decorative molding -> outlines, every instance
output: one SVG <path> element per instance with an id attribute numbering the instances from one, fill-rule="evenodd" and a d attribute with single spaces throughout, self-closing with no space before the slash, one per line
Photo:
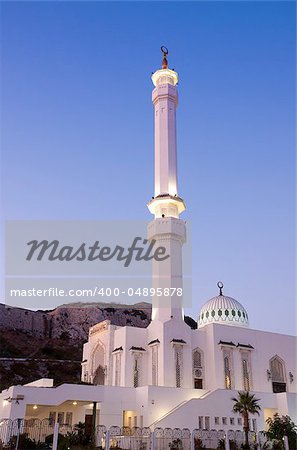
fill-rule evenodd
<path id="1" fill-rule="evenodd" d="M 186 341 L 185 341 L 182 339 L 175 339 L 175 338 L 171 340 L 171 344 L 174 345 L 185 345 L 187 344 Z"/>
<path id="2" fill-rule="evenodd" d="M 220 340 L 218 344 L 218 345 L 230 347 L 236 347 L 236 345 L 231 341 L 229 342 Z"/>
<path id="3" fill-rule="evenodd" d="M 158 338 L 156 339 L 155 339 L 149 342 L 148 345 L 148 346 L 157 345 L 155 344 L 160 344 L 160 342 Z"/>
<path id="4" fill-rule="evenodd" d="M 109 321 L 111 320 L 106 320 L 97 324 L 90 328 L 89 332 L 89 336 L 93 335 L 97 333 L 100 333 L 107 330 L 111 322 Z"/>
<path id="5" fill-rule="evenodd" d="M 254 347 L 252 345 L 248 344 L 244 344 L 238 343 L 237 346 L 239 348 L 250 349 L 254 349 Z"/>
<path id="6" fill-rule="evenodd" d="M 117 348 L 115 348 L 112 352 L 113 354 L 118 353 L 123 351 L 123 347 L 121 346 Z"/>
<path id="7" fill-rule="evenodd" d="M 130 349 L 131 352 L 139 352 L 141 353 L 147 351 L 142 347 L 132 346 Z"/>

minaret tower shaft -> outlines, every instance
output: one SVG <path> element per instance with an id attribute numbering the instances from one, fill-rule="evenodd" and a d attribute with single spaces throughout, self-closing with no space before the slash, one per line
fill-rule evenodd
<path id="1" fill-rule="evenodd" d="M 153 297 L 152 314 L 152 319 L 164 322 L 173 318 L 183 320 L 183 298 L 180 294 L 183 286 L 182 279 L 182 246 L 186 238 L 185 222 L 178 217 L 185 209 L 185 204 L 178 194 L 177 167 L 176 124 L 176 109 L 178 102 L 177 85 L 178 75 L 175 71 L 168 68 L 167 56 L 168 51 L 165 47 L 161 47 L 163 54 L 162 68 L 153 73 L 152 80 L 155 87 L 152 93 L 152 99 L 154 107 L 155 127 L 155 195 L 148 204 L 149 211 L 154 215 L 154 219 L 148 226 L 148 236 L 150 240 L 154 239 L 157 246 L 162 246 L 166 248 L 166 254 L 171 256 L 164 261 L 153 260 L 152 284 L 158 294 Z M 177 289 L 172 296 L 173 288 Z M 165 289 L 170 289 L 170 295 L 166 295 L 169 292 Z"/>

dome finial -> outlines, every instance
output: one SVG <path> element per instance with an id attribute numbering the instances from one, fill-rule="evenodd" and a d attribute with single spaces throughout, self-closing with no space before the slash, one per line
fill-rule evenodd
<path id="1" fill-rule="evenodd" d="M 222 296 L 223 294 L 223 286 L 224 288 L 223 282 L 219 281 L 217 284 L 217 286 L 219 289 L 219 295 Z"/>
<path id="2" fill-rule="evenodd" d="M 166 69 L 168 68 L 168 64 L 167 57 L 168 51 L 167 47 L 163 46 L 161 46 L 161 50 L 163 54 L 162 69 Z"/>

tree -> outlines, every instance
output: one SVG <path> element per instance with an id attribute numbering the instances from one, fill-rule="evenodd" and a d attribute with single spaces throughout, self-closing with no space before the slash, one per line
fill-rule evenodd
<path id="1" fill-rule="evenodd" d="M 284 436 L 288 436 L 289 445 L 290 449 L 295 450 L 297 449 L 297 427 L 295 423 L 291 419 L 288 415 L 284 416 L 280 416 L 277 412 L 272 418 L 270 417 L 266 420 L 267 426 L 268 424 L 268 429 L 266 433 L 267 437 L 271 440 L 277 440 L 283 448 L 282 444 Z"/>
<path id="2" fill-rule="evenodd" d="M 233 406 L 233 412 L 237 412 L 241 414 L 243 419 L 243 428 L 245 435 L 245 442 L 244 446 L 248 449 L 249 448 L 248 433 L 250 429 L 249 424 L 249 414 L 255 414 L 259 415 L 259 411 L 262 409 L 258 403 L 260 400 L 255 398 L 254 394 L 251 394 L 247 391 L 240 392 L 239 390 L 238 394 L 238 398 L 234 397 L 231 400 L 235 402 Z"/>

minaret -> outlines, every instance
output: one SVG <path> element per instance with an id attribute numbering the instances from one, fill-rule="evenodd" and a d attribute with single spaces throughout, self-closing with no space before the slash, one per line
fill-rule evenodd
<path id="1" fill-rule="evenodd" d="M 186 237 L 185 222 L 178 217 L 185 209 L 185 204 L 178 194 L 177 168 L 176 131 L 176 109 L 178 102 L 177 87 L 178 75 L 175 71 L 168 68 L 167 56 L 168 51 L 165 47 L 161 47 L 163 54 L 162 68 L 153 73 L 152 80 L 155 87 L 152 93 L 152 100 L 154 105 L 155 129 L 155 195 L 148 204 L 149 211 L 154 215 L 154 220 L 148 224 L 148 238 L 156 240 L 156 246 L 162 246 L 166 248 L 166 253 L 171 256 L 167 259 L 159 262 L 153 259 L 152 277 L 153 275 L 152 285 L 155 289 L 159 288 L 159 295 L 153 296 L 152 319 L 164 322 L 173 318 L 183 320 L 183 297 L 179 295 L 180 291 L 176 291 L 174 295 L 165 295 L 164 289 L 169 288 L 182 289 L 182 247 Z"/>

